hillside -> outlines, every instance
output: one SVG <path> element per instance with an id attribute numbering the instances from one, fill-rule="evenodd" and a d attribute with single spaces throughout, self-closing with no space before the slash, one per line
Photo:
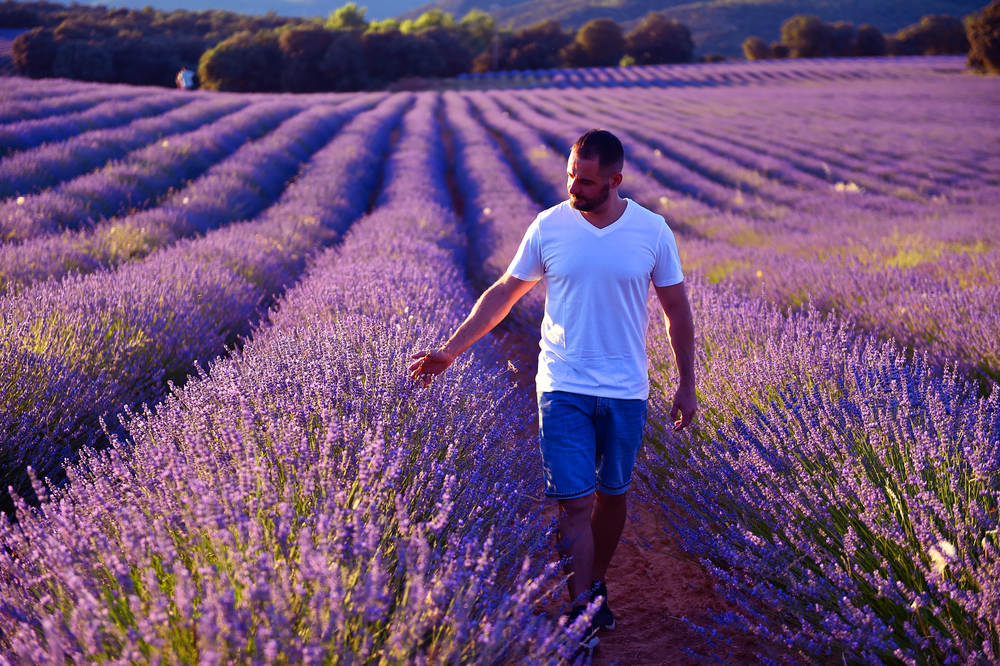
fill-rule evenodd
<path id="1" fill-rule="evenodd" d="M 856 24 L 870 23 L 888 33 L 917 22 L 926 14 L 948 14 L 961 17 L 986 5 L 985 0 L 710 0 L 700 2 L 685 2 L 681 0 L 529 0 L 523 3 L 512 0 L 497 0 L 499 17 L 503 26 L 521 27 L 551 18 L 558 20 L 565 26 L 578 27 L 591 18 L 606 16 L 626 25 L 638 20 L 650 11 L 659 11 L 686 24 L 692 31 L 699 54 L 716 52 L 729 56 L 741 55 L 740 45 L 747 36 L 755 34 L 770 42 L 778 39 L 780 24 L 793 14 L 814 14 L 828 21 L 847 20 Z M 483 0 L 436 0 L 402 15 L 405 18 L 414 17 L 433 7 L 439 7 L 460 17 L 473 8 L 488 9 L 493 0 L 488 4 Z"/>

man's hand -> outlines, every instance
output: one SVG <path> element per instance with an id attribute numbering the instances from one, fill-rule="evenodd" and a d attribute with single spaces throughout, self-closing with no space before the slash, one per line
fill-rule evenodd
<path id="1" fill-rule="evenodd" d="M 454 362 L 455 358 L 440 349 L 423 350 L 414 354 L 409 358 L 416 360 L 408 366 L 408 371 L 412 379 L 419 381 L 425 386 L 429 386 L 434 377 L 442 373 Z"/>
<path id="2" fill-rule="evenodd" d="M 686 428 L 692 421 L 698 409 L 698 403 L 696 393 L 693 386 L 682 386 L 677 389 L 674 395 L 670 412 L 671 417 L 674 421 L 673 431 L 678 432 Z"/>

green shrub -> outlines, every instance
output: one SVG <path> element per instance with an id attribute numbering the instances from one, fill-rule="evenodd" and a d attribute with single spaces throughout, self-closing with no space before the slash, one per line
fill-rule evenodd
<path id="1" fill-rule="evenodd" d="M 281 51 L 278 44 L 278 38 L 273 31 L 262 31 L 255 33 L 247 31 L 238 33 L 223 41 L 202 55 L 199 66 L 198 73 L 202 88 L 224 91 L 257 92 L 272 92 L 280 90 L 280 75 Z"/>
<path id="2" fill-rule="evenodd" d="M 967 28 L 967 36 L 970 46 L 968 57 L 970 66 L 996 74 L 1000 74 L 1000 0 L 994 0 L 980 12 L 970 18 Z"/>
<path id="3" fill-rule="evenodd" d="M 694 49 L 694 43 L 689 29 L 677 20 L 669 19 L 655 12 L 650 12 L 635 29 L 625 36 L 625 53 L 633 58 L 638 65 L 648 65 L 690 62 Z"/>
<path id="4" fill-rule="evenodd" d="M 774 53 L 771 47 L 762 39 L 756 36 L 749 36 L 742 44 L 742 49 L 745 57 L 749 60 L 759 60 L 770 59 L 774 57 Z"/>

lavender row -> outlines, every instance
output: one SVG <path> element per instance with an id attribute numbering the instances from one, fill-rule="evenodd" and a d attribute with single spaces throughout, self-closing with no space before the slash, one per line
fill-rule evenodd
<path id="1" fill-rule="evenodd" d="M 501 136 L 512 156 L 512 164 L 536 201 L 547 207 L 554 206 L 567 198 L 566 184 L 567 157 L 553 150 L 538 132 L 511 117 L 493 98 L 480 91 L 464 95 L 484 126 Z"/>
<path id="2" fill-rule="evenodd" d="M 444 97 L 445 114 L 452 138 L 457 186 L 463 200 L 465 221 L 470 237 L 470 264 L 474 278 L 480 286 L 485 287 L 503 275 L 516 252 L 525 231 L 542 208 L 526 192 L 498 146 L 483 126 L 472 116 L 468 100 L 458 94 L 446 93 Z M 543 298 L 542 289 L 536 289 L 514 307 L 514 320 L 529 330 L 537 329 L 541 321 Z"/>
<path id="3" fill-rule="evenodd" d="M 506 86 L 534 88 L 576 88 L 657 87 L 666 88 L 733 86 L 851 80 L 879 81 L 884 80 L 919 80 L 934 77 L 936 69 L 950 68 L 960 71 L 965 69 L 964 58 L 952 56 L 881 59 L 858 58 L 773 61 L 620 67 L 536 70 L 460 75 L 460 79 Z"/>
<path id="4" fill-rule="evenodd" d="M 2 484 L 27 493 L 25 470 L 30 464 L 43 476 L 59 474 L 61 460 L 100 438 L 99 418 L 111 416 L 124 405 L 134 406 L 162 397 L 170 379 L 183 379 L 196 362 L 212 360 L 249 329 L 260 313 L 259 308 L 300 274 L 309 255 L 337 238 L 365 208 L 377 183 L 378 170 L 391 130 L 409 99 L 396 97 L 352 121 L 311 162 L 308 170 L 285 192 L 280 201 L 251 223 L 230 225 L 196 240 L 185 241 L 112 271 L 42 283 L 0 301 L 0 356 L 3 360 L 0 400 L 3 430 L 13 435 L 4 443 Z"/>
<path id="5" fill-rule="evenodd" d="M 472 304 L 453 250 L 462 243 L 453 214 L 440 204 L 447 199 L 433 111 L 435 96 L 427 96 L 408 114 L 379 208 L 353 228 L 340 251 L 326 253 L 244 350 L 176 393 L 153 414 L 131 419 L 129 441 L 71 471 L 70 486 L 42 506 L 48 517 L 21 505 L 17 525 L 2 524 L 4 595 L 13 611 L 0 618 L 12 655 L 35 662 L 58 652 L 81 662 L 101 658 L 124 661 L 141 653 L 153 659 L 184 653 L 221 663 L 425 662 L 487 664 L 509 661 L 534 665 L 559 663 L 566 639 L 532 612 L 556 566 L 544 564 L 546 531 L 530 513 L 520 488 L 519 437 L 514 426 L 531 413 L 489 362 L 468 358 L 428 389 L 418 390 L 401 374 L 401 354 L 440 337 Z M 44 642 L 31 626 L 44 616 L 48 628 Z"/>
<path id="6" fill-rule="evenodd" d="M 0 124 L 15 123 L 27 120 L 35 120 L 53 116 L 80 112 L 111 99 L 131 99 L 136 94 L 132 88 L 90 87 L 80 90 L 74 89 L 59 95 L 45 89 L 38 89 L 31 81 L 23 90 L 13 90 L 9 98 L 0 98 Z M 13 80 L 7 79 L 5 87 Z"/>
<path id="7" fill-rule="evenodd" d="M 188 132 L 237 109 L 241 104 L 235 99 L 228 97 L 192 102 L 158 116 L 137 120 L 122 128 L 93 130 L 63 142 L 45 145 L 0 160 L 0 198 L 34 193 L 93 170 L 112 160 L 121 158 L 129 152 L 173 134 Z"/>
<path id="8" fill-rule="evenodd" d="M 688 218 L 697 218 L 718 212 L 698 199 L 695 191 L 691 191 L 692 196 L 667 186 L 648 175 L 646 169 L 631 159 L 633 148 L 639 153 L 639 148 L 625 136 L 623 141 L 626 145 L 626 158 L 623 172 L 625 177 L 621 189 L 622 193 L 648 208 L 664 216 L 675 230 L 684 231 Z M 568 156 L 571 146 L 580 135 L 595 126 L 571 118 L 563 114 L 558 119 L 543 114 L 525 102 L 517 95 L 496 92 L 491 95 L 516 118 L 545 137 L 548 142 Z"/>
<path id="9" fill-rule="evenodd" d="M 337 130 L 359 111 L 371 107 L 378 99 L 361 97 L 338 106 L 317 104 L 287 120 L 260 140 L 245 144 L 229 157 L 211 167 L 204 175 L 172 194 L 157 208 L 102 222 L 92 228 L 32 239 L 21 244 L 0 246 L 0 290 L 9 291 L 40 280 L 62 277 L 70 272 L 86 273 L 141 257 L 185 237 L 201 234 L 237 220 L 250 219 L 273 203 L 311 155 L 326 144 Z"/>
<path id="10" fill-rule="evenodd" d="M 46 143 L 65 140 L 91 130 L 118 127 L 136 119 L 159 114 L 174 108 L 187 101 L 182 97 L 170 93 L 136 98 L 113 99 L 81 112 L 43 119 L 22 121 L 0 126 L 0 143 L 6 155 L 33 148 Z"/>
<path id="11" fill-rule="evenodd" d="M 0 237 L 6 240 L 22 240 L 66 229 L 74 229 L 126 211 L 149 207 L 170 190 L 203 173 L 215 163 L 236 151 L 244 143 L 264 135 L 301 108 L 286 102 L 265 102 L 252 105 L 197 130 L 167 139 L 136 151 L 96 172 L 76 178 L 46 192 L 6 201 L 0 205 Z"/>
<path id="12" fill-rule="evenodd" d="M 982 399 L 976 386 L 951 369 L 941 374 L 921 356 L 912 359 L 895 343 L 882 343 L 837 320 L 809 311 L 785 317 L 776 307 L 695 282 L 693 301 L 699 328 L 699 395 L 703 405 L 702 424 L 683 438 L 670 432 L 669 400 L 651 400 L 652 452 L 644 475 L 683 547 L 714 575 L 734 611 L 716 617 L 724 626 L 756 636 L 765 656 L 783 655 L 796 663 L 992 663 L 1000 652 L 998 633 L 1000 542 L 996 540 L 1000 495 L 1000 388 Z M 661 362 L 671 357 L 665 329 L 660 324 L 651 339 L 654 385 L 669 387 L 672 373 Z"/>

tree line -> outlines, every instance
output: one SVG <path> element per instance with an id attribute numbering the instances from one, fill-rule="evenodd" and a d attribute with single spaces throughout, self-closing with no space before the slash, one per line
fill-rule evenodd
<path id="1" fill-rule="evenodd" d="M 6 0 L 0 3 L 0 27 L 31 29 L 13 43 L 12 60 L 19 73 L 33 78 L 60 77 L 91 81 L 170 86 L 181 66 L 197 70 L 202 87 L 227 91 L 286 92 L 350 91 L 381 88 L 400 79 L 450 77 L 463 73 L 502 70 L 690 62 L 695 48 L 690 31 L 683 25 L 653 12 L 628 33 L 610 18 L 595 19 L 573 31 L 552 20 L 518 30 L 498 29 L 491 15 L 475 9 L 460 19 L 440 10 L 431 10 L 413 20 L 367 21 L 364 8 L 350 3 L 323 18 L 288 18 L 275 15 L 249 16 L 223 11 L 172 11 L 116 9 L 74 4 L 68 7 L 44 1 L 23 3 Z"/>
<path id="2" fill-rule="evenodd" d="M 994 0 L 981 11 L 960 19 L 949 16 L 925 15 L 919 23 L 903 28 L 891 35 L 885 35 L 875 26 L 864 24 L 856 28 L 852 23 L 844 21 L 829 23 L 815 16 L 797 14 L 782 23 L 780 41 L 769 44 L 757 36 L 748 37 L 741 45 L 746 59 L 799 58 L 860 56 L 886 56 L 966 54 L 971 67 L 1000 74 L 1000 0 Z"/>
<path id="3" fill-rule="evenodd" d="M 498 29 L 490 15 L 475 9 L 460 19 L 436 8 L 412 20 L 367 21 L 364 8 L 350 3 L 323 18 L 279 17 L 272 12 L 260 17 L 224 11 L 169 11 L 120 9 L 74 4 L 69 7 L 45 1 L 26 2 L 0 1 L 0 27 L 31 29 L 14 40 L 11 57 L 19 73 L 33 78 L 60 77 L 91 81 L 170 86 L 182 65 L 198 72 L 201 87 L 228 91 L 285 92 L 349 91 L 382 88 L 401 79 L 451 77 L 461 73 L 591 66 L 641 65 L 690 62 L 695 49 L 690 30 L 679 22 L 651 12 L 629 32 L 609 18 L 593 19 L 574 31 L 551 19 L 522 29 Z M 783 24 L 781 41 L 770 45 L 753 36 L 743 44 L 747 58 L 803 57 L 970 52 L 970 61 L 986 69 L 1000 69 L 1000 58 L 995 57 L 1000 0 L 996 0 L 981 13 L 963 22 L 949 17 L 931 17 L 888 37 L 872 26 L 830 23 L 808 16 L 795 16 Z"/>

